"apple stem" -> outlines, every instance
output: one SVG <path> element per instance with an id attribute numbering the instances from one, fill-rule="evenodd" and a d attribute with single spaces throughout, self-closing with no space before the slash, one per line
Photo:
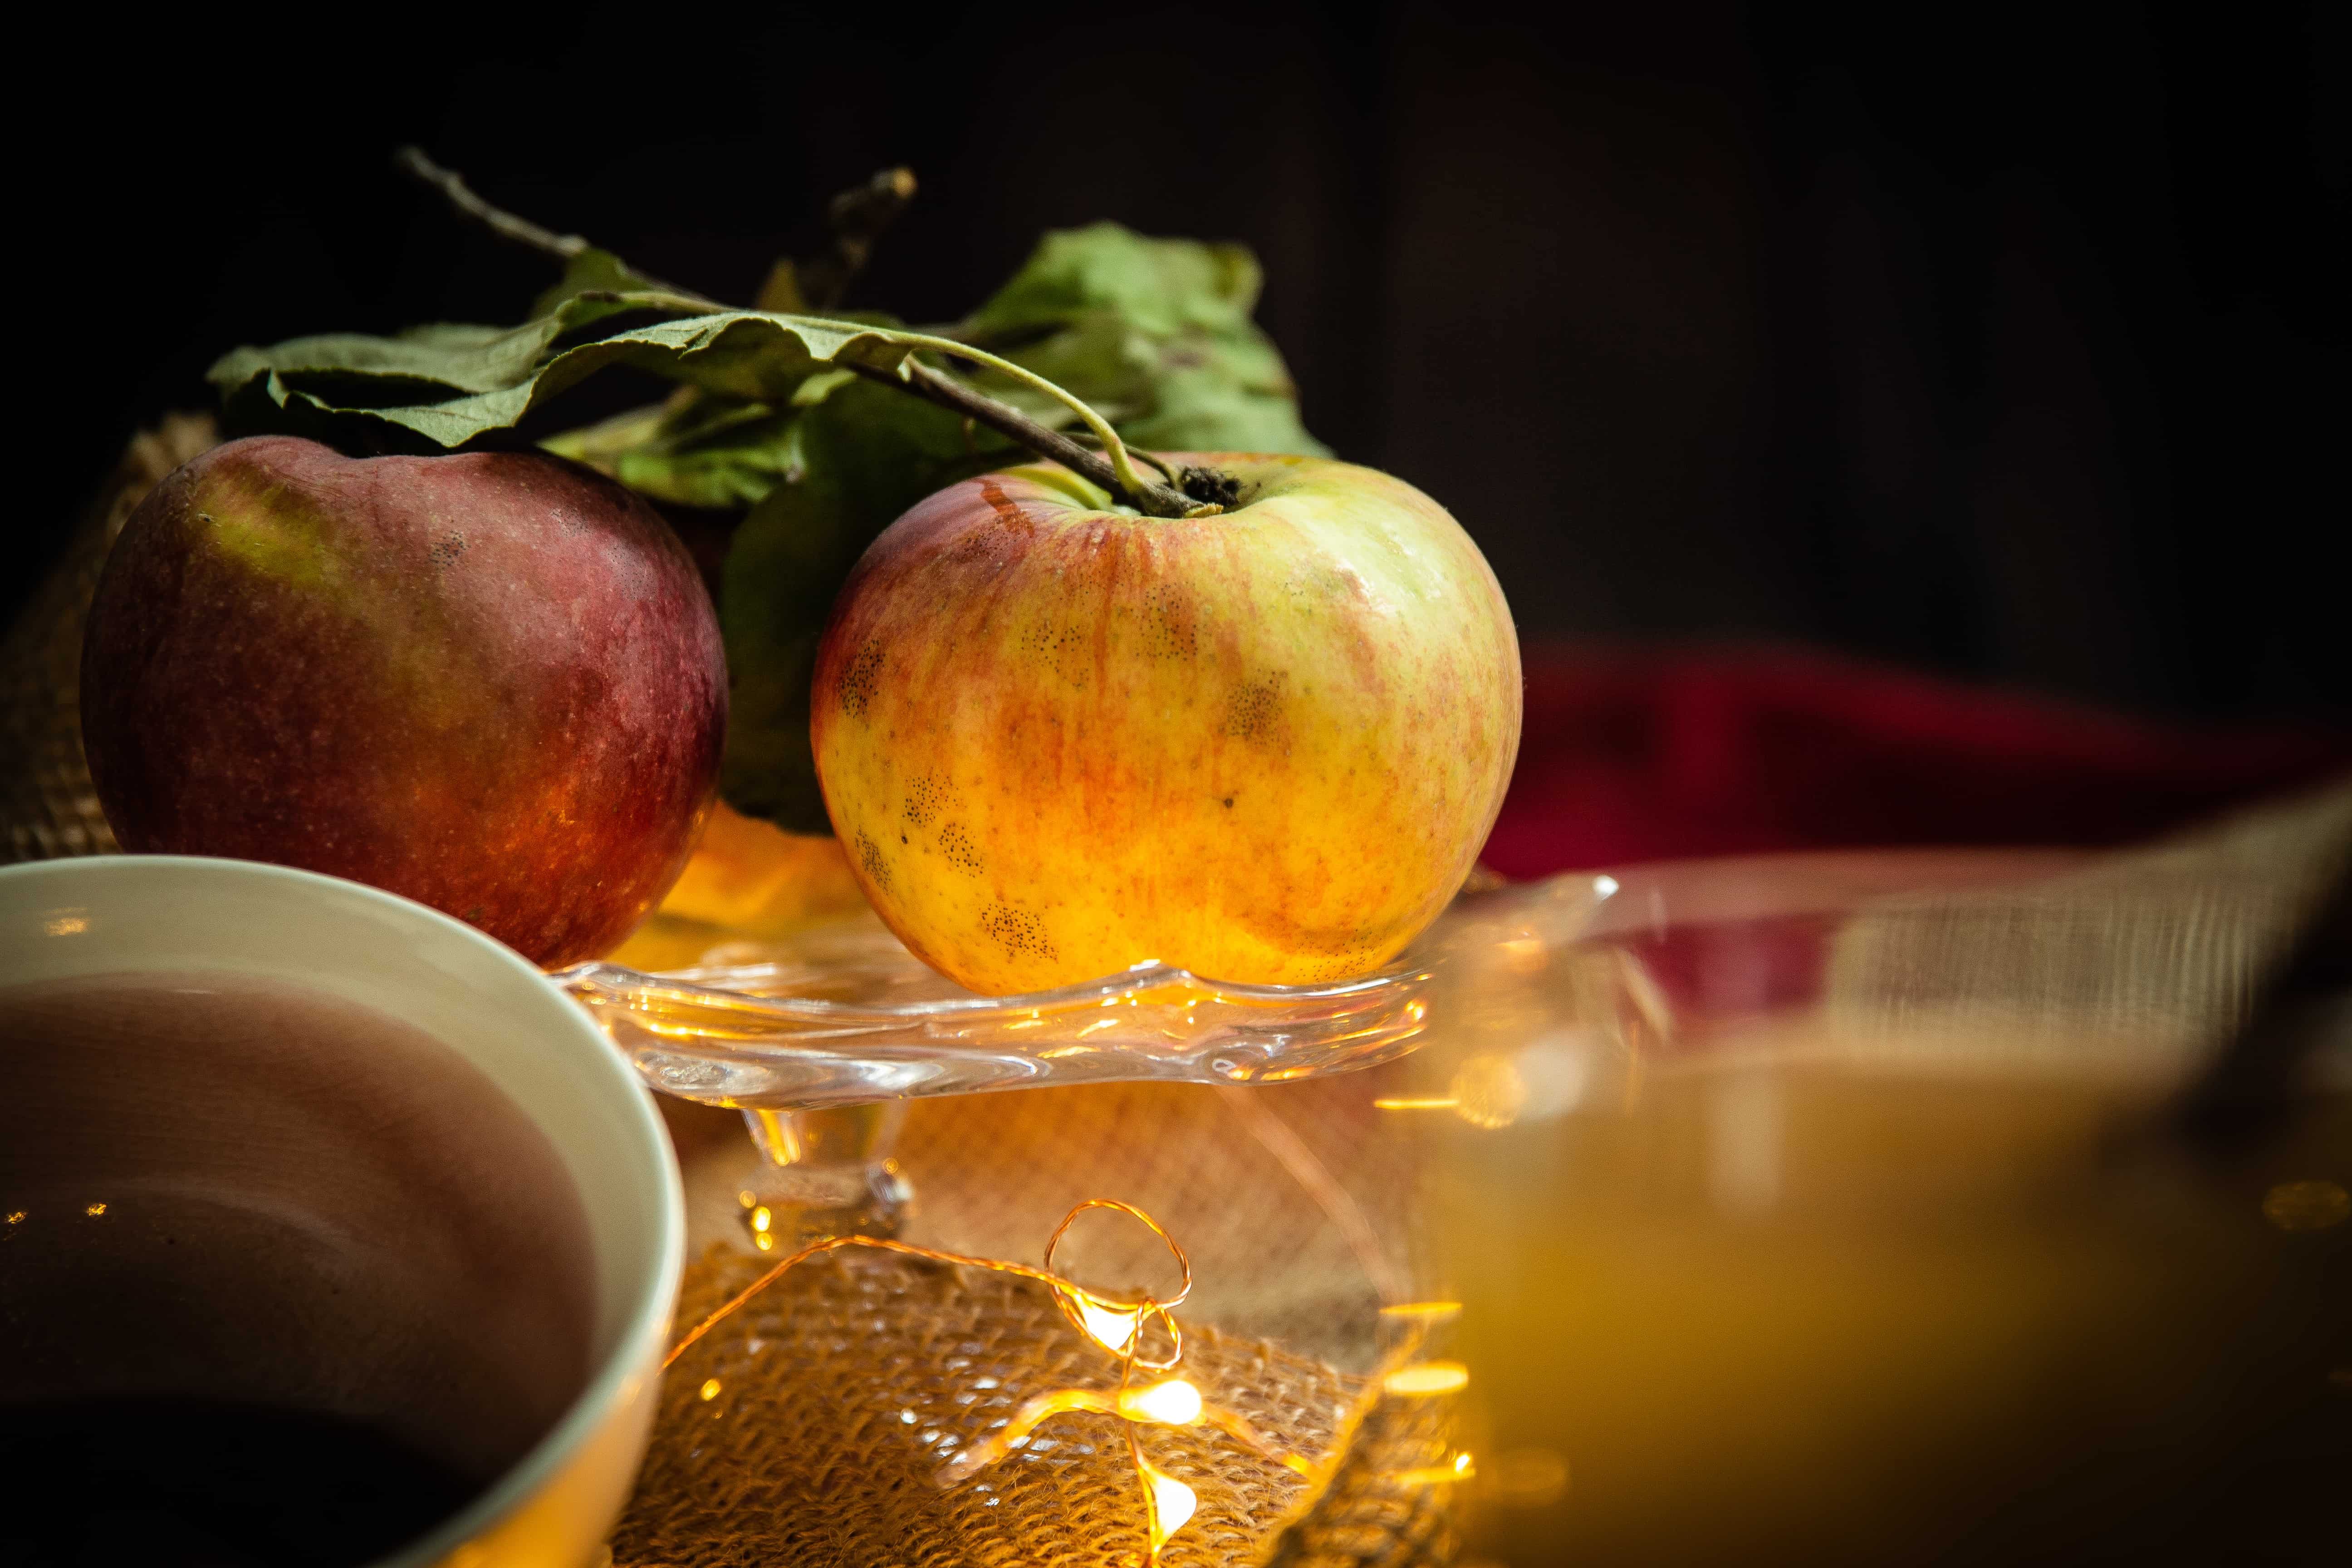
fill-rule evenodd
<path id="1" fill-rule="evenodd" d="M 1040 453 L 1076 468 L 1148 515 L 1178 519 L 1214 515 L 1223 509 L 1214 502 L 1196 502 L 1174 487 L 1150 479 L 1137 470 L 1133 458 L 1110 424 L 1081 398 L 1019 364 L 950 339 L 893 331 L 885 333 L 892 342 L 953 355 L 989 366 L 1069 408 L 1098 440 L 1104 451 L 1099 457 L 995 399 L 986 397 L 909 357 L 900 361 L 893 378 L 932 400 L 957 408 Z M 1034 444 L 1033 434 L 1051 441 L 1051 450 Z M 1169 467 L 1155 458 L 1151 465 L 1169 474 Z M 1074 456 L 1092 459 L 1083 464 L 1072 463 Z"/>
<path id="2" fill-rule="evenodd" d="M 1042 457 L 1058 462 L 1150 515 L 1175 518 L 1213 514 L 1220 508 L 1202 506 L 1171 486 L 1141 480 L 1135 489 L 1123 485 L 1115 468 L 1103 456 L 1058 431 L 1032 420 L 1013 407 L 965 385 L 908 356 L 895 372 L 854 362 L 843 362 L 845 368 L 961 414 L 996 431 Z M 1170 467 L 1154 456 L 1129 452 L 1129 457 L 1139 456 L 1164 473 Z"/>
<path id="3" fill-rule="evenodd" d="M 1140 500 L 1149 490 L 1160 488 L 1138 473 L 1128 451 L 1110 424 L 1081 399 L 1042 376 L 1002 357 L 950 340 L 918 334 L 892 334 L 898 341 L 951 353 L 985 365 L 1068 407 L 1091 431 L 1102 446 L 1119 489 Z M 899 379 L 909 380 L 920 366 L 910 356 L 898 365 Z"/>

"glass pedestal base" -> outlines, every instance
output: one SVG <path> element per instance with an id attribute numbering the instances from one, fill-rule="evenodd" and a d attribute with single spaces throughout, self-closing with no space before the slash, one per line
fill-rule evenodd
<path id="1" fill-rule="evenodd" d="M 738 1197 L 753 1247 L 763 1252 L 791 1251 L 810 1242 L 849 1234 L 896 1237 L 912 1213 L 913 1194 L 892 1155 L 906 1113 L 906 1101 L 897 1100 L 804 1110 L 745 1110 L 742 1113 L 761 1159 Z"/>

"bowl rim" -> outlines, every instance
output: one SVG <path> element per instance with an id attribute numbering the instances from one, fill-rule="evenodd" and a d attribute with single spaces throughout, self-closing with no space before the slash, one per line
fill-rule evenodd
<path id="1" fill-rule="evenodd" d="M 356 881 L 270 863 L 198 856 L 107 855 L 67 858 L 0 866 L 0 887 L 48 880 L 79 885 L 113 879 L 149 878 L 184 879 L 194 886 L 228 883 L 277 884 L 292 894 L 372 911 L 410 924 L 419 935 L 467 946 L 541 999 L 550 1026 L 578 1040 L 595 1065 L 585 1072 L 611 1100 L 629 1135 L 628 1146 L 609 1151 L 646 1166 L 657 1187 L 649 1251 L 653 1261 L 618 1308 L 616 1328 L 574 1399 L 521 1457 L 501 1471 L 477 1497 L 426 1532 L 367 1567 L 406 1568 L 437 1562 L 488 1531 L 542 1489 L 614 1415 L 660 1377 L 660 1366 L 646 1367 L 667 1342 L 683 1269 L 686 1227 L 681 1178 L 666 1125 L 640 1078 L 583 1008 L 520 953 L 474 927 L 418 901 Z"/>

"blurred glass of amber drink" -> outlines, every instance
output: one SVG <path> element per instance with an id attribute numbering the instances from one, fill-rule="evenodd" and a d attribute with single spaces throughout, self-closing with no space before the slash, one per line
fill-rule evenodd
<path id="1" fill-rule="evenodd" d="M 2352 1052 L 2325 1042 L 2305 1062 L 2276 1135 L 2221 1158 L 2168 1132 L 2167 1110 L 2224 1040 L 2337 858 L 2296 848 L 2341 845 L 2352 809 L 2336 798 L 2160 850 L 2097 860 L 2032 855 L 1837 856 L 1687 866 L 1625 876 L 1600 931 L 1564 951 L 1500 941 L 1433 1003 L 1433 1043 L 1409 1066 L 1415 1092 L 1382 1091 L 1429 1163 L 1432 1287 L 1459 1300 L 1471 1558 L 1517 1563 L 2352 1561 Z"/>

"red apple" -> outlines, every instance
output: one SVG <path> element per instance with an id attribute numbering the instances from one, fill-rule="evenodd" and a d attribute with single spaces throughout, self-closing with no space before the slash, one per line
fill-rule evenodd
<path id="1" fill-rule="evenodd" d="M 125 849 L 263 859 L 354 879 L 456 914 L 549 966 L 600 955 L 652 909 L 686 863 L 713 795 L 728 703 L 721 636 L 693 562 L 662 519 L 640 498 L 591 471 L 538 453 L 352 459 L 304 439 L 261 437 L 216 447 L 171 475 L 139 506 L 108 561 L 88 624 L 81 674 L 82 721 L 91 773 L 110 824 Z"/>

